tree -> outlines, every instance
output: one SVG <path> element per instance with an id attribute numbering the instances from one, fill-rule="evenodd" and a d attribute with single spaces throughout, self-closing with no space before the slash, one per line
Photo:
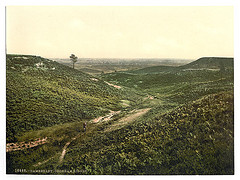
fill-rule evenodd
<path id="1" fill-rule="evenodd" d="M 73 65 L 73 69 L 74 69 L 74 65 L 77 61 L 78 57 L 73 54 L 71 54 L 70 59 L 72 61 Z"/>

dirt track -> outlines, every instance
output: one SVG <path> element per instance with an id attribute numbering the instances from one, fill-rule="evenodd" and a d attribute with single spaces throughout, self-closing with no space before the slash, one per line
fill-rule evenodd
<path id="1" fill-rule="evenodd" d="M 98 123 L 99 122 L 111 120 L 111 118 L 115 115 L 120 113 L 122 111 L 111 111 L 108 115 L 99 117 L 92 120 L 93 123 Z"/>
<path id="2" fill-rule="evenodd" d="M 105 131 L 105 132 L 109 132 L 117 129 L 122 127 L 127 124 L 133 121 L 139 117 L 143 115 L 148 112 L 151 108 L 147 108 L 143 109 L 140 109 L 131 111 L 129 114 L 117 121 L 113 124 L 108 127 Z M 66 154 L 68 146 L 75 140 L 80 136 L 83 135 L 80 133 L 74 137 L 69 141 L 66 143 L 62 150 L 62 152 L 59 158 L 58 164 L 61 164 Z M 111 111 L 108 115 L 94 119 L 95 120 L 92 120 L 93 123 L 97 123 L 101 121 L 105 121 L 110 120 L 113 115 L 118 114 L 121 112 L 119 111 Z M 49 158 L 49 159 L 42 162 L 40 162 L 34 165 L 36 167 L 45 163 L 52 159 L 53 159 L 53 157 Z"/>
<path id="3" fill-rule="evenodd" d="M 34 141 L 31 141 L 27 143 L 25 142 L 9 143 L 6 144 L 6 152 L 8 152 L 22 150 L 26 149 L 31 148 L 42 145 L 46 143 L 47 143 L 47 137 L 43 138 L 39 138 Z"/>
<path id="4" fill-rule="evenodd" d="M 117 129 L 133 121 L 139 117 L 147 113 L 151 108 L 148 108 L 144 109 L 140 109 L 131 111 L 130 114 L 122 118 L 118 121 L 110 126 L 110 127 L 105 130 L 105 132 L 109 132 Z"/>
<path id="5" fill-rule="evenodd" d="M 116 85 L 109 83 L 105 81 L 104 80 L 105 83 L 118 89 L 122 88 L 121 87 L 121 86 Z"/>
<path id="6" fill-rule="evenodd" d="M 127 124 L 128 123 L 132 122 L 132 121 L 148 112 L 151 108 L 148 108 L 144 109 L 134 110 L 130 112 L 130 115 L 127 115 L 127 116 L 120 119 L 120 120 L 113 124 L 108 128 L 104 131 L 107 132 L 112 131 L 117 129 Z M 58 164 L 60 164 L 64 158 L 65 154 L 66 154 L 67 148 L 71 143 L 73 141 L 81 135 L 82 134 L 78 134 L 78 135 L 71 139 L 71 141 L 67 142 L 64 147 L 62 151 L 60 158 L 59 156 L 59 160 Z M 100 121 L 105 121 L 110 120 L 113 115 L 120 113 L 120 111 L 115 112 L 113 111 L 106 115 L 107 116 L 97 118 L 92 121 L 94 123 L 96 123 Z"/>
<path id="7" fill-rule="evenodd" d="M 60 157 L 59 158 L 59 163 L 58 161 L 59 165 L 62 161 L 66 153 L 67 148 L 71 143 L 73 141 L 78 138 L 81 134 L 78 134 L 78 135 L 71 139 L 70 141 L 66 143 L 64 147 Z"/>

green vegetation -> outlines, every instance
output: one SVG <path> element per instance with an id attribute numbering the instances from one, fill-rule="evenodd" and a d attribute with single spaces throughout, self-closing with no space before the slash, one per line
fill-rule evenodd
<path id="1" fill-rule="evenodd" d="M 185 65 L 178 67 L 181 69 L 221 69 L 223 66 L 226 69 L 232 69 L 233 67 L 233 58 L 215 57 L 204 57 L 197 60 Z"/>
<path id="2" fill-rule="evenodd" d="M 147 115 L 138 121 L 122 129 L 107 133 L 102 131 L 95 132 L 99 136 L 93 135 L 92 139 L 88 139 L 79 146 L 78 141 L 73 145 L 68 153 L 63 163 L 59 168 L 62 169 L 71 168 L 80 170 L 82 169 L 86 170 L 84 174 L 233 174 L 233 96 L 231 92 L 229 93 L 221 93 L 207 96 L 197 101 L 190 104 L 178 107 L 177 109 L 165 114 L 157 114 L 153 111 L 149 113 L 155 113 L 150 119 Z"/>
<path id="3" fill-rule="evenodd" d="M 116 110 L 120 109 L 120 105 L 121 91 L 119 91 L 100 80 L 96 81 L 92 80 L 92 76 L 80 72 L 71 68 L 49 60 L 34 56 L 22 56 L 8 55 L 7 58 L 7 142 L 17 141 L 16 137 L 25 132 L 25 131 L 41 129 L 42 128 L 64 123 L 78 121 L 82 119 L 90 119 L 104 114 L 110 110 Z"/>
<path id="4" fill-rule="evenodd" d="M 142 70 L 140 69 L 147 67 L 152 68 L 155 66 L 178 66 L 186 64 L 192 61 L 193 60 L 179 59 L 169 59 L 149 58 L 148 59 L 142 58 L 133 58 L 135 59 L 119 58 L 79 58 L 79 60 L 75 65 L 75 69 L 91 74 L 101 74 L 102 72 L 107 73 L 123 71 L 137 70 L 137 72 L 139 68 L 141 72 Z M 56 58 L 55 60 L 60 63 L 70 67 L 72 67 L 72 65 L 69 61 L 69 59 L 62 59 Z"/>
<path id="5" fill-rule="evenodd" d="M 202 58 L 187 65 L 176 67 L 165 66 L 149 67 L 143 69 L 121 72 L 107 73 L 94 77 L 57 63 L 53 61 L 34 56 L 7 55 L 7 141 L 11 142 L 18 141 L 24 141 L 28 142 L 36 138 L 48 137 L 48 143 L 29 149 L 7 153 L 7 173 L 32 174 L 175 174 L 234 174 L 234 145 L 233 118 L 234 114 L 233 105 L 233 58 Z M 111 111 L 122 111 L 109 119 L 95 124 L 88 120 L 105 115 Z M 146 114 L 120 125 L 124 119 L 144 108 L 152 108 Z M 62 162 L 58 161 L 64 148 L 69 141 L 66 154 Z M 82 122 L 88 121 L 87 131 L 83 132 Z M 120 86 L 120 89 L 107 85 L 104 81 Z M 46 169 L 53 170 L 50 172 L 34 172 Z M 26 172 L 16 172 L 15 169 L 26 169 Z"/>
<path id="6" fill-rule="evenodd" d="M 207 58 L 202 58 L 187 65 L 176 67 L 158 66 L 150 68 L 146 68 L 134 71 L 121 72 L 102 75 L 102 78 L 112 83 L 134 89 L 140 92 L 151 95 L 160 100 L 169 102 L 173 103 L 182 104 L 195 100 L 209 94 L 218 93 L 216 92 L 224 91 L 233 90 L 233 59 L 220 58 L 220 62 L 217 58 L 210 58 L 211 63 L 207 63 L 209 59 Z M 205 62 L 208 66 L 208 68 L 220 67 L 223 66 L 226 71 L 222 71 L 219 69 L 211 70 L 213 69 L 204 69 L 203 65 Z M 213 59 L 216 59 L 216 65 L 213 64 Z M 197 65 L 201 69 L 196 69 Z"/>

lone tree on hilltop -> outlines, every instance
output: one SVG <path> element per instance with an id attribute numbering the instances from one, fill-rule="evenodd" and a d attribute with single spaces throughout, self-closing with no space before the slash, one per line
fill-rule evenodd
<path id="1" fill-rule="evenodd" d="M 73 69 L 74 69 L 74 65 L 77 61 L 78 57 L 73 54 L 71 54 L 70 59 L 72 61 L 73 65 Z"/>

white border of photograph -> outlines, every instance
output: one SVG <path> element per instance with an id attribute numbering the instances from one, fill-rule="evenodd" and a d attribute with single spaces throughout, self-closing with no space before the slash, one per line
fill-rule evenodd
<path id="1" fill-rule="evenodd" d="M 14 180 L 19 179 L 29 180 L 36 179 L 51 179 L 55 178 L 60 179 L 68 178 L 73 179 L 77 179 L 81 178 L 86 179 L 98 178 L 103 179 L 110 179 L 114 178 L 119 179 L 123 178 L 130 179 L 134 178 L 139 179 L 151 178 L 156 179 L 162 178 L 167 179 L 179 178 L 183 179 L 202 178 L 206 179 L 207 178 L 216 178 L 220 179 L 233 178 L 239 178 L 239 156 L 239 133 L 238 129 L 240 125 L 239 121 L 240 113 L 238 110 L 239 106 L 239 79 L 240 75 L 238 70 L 240 61 L 240 35 L 239 37 L 240 29 L 239 25 L 240 21 L 240 1 L 234 0 L 43 0 L 39 1 L 29 0 L 0 0 L 0 23 L 1 31 L 0 42 L 1 40 L 0 49 L 1 49 L 0 54 L 0 86 L 1 90 L 0 99 L 1 102 L 0 107 L 1 120 L 0 139 L 0 173 L 1 179 L 10 179 Z M 6 147 L 5 143 L 6 137 L 5 133 L 6 119 L 5 111 L 6 107 L 6 74 L 5 67 L 6 69 L 5 48 L 5 6 L 11 6 L 13 5 L 18 6 L 25 6 L 29 5 L 40 6 L 54 6 L 58 5 L 63 6 L 234 6 L 234 55 L 235 75 L 234 84 L 235 114 L 234 124 L 235 132 L 234 130 L 235 152 L 235 176 L 81 176 L 73 175 L 65 177 L 66 176 L 30 175 L 6 175 L 6 155 L 5 151 Z"/>

